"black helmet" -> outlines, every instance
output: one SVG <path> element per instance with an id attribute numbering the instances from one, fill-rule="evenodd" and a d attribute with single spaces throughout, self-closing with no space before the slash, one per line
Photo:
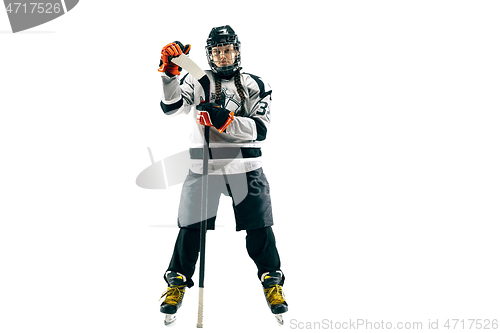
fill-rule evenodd
<path id="1" fill-rule="evenodd" d="M 228 25 L 224 26 L 218 27 L 212 29 L 209 35 L 207 40 L 206 53 L 209 64 L 212 70 L 217 74 L 224 76 L 230 76 L 240 68 L 241 59 L 240 54 L 240 43 L 237 36 L 232 28 Z M 227 45 L 233 45 L 234 50 L 236 51 L 233 60 L 232 64 L 225 66 L 218 67 L 215 63 L 213 57 L 212 49 L 215 47 L 229 46 Z"/>

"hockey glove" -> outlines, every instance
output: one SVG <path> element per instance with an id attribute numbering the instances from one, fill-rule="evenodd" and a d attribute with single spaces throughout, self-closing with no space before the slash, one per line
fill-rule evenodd
<path id="1" fill-rule="evenodd" d="M 220 133 L 224 132 L 229 125 L 234 119 L 234 112 L 231 112 L 220 106 L 214 103 L 210 103 L 202 101 L 196 108 L 198 110 L 197 117 L 197 123 L 203 125 L 207 126 L 211 126 L 217 129 Z"/>
<path id="2" fill-rule="evenodd" d="M 161 53 L 160 68 L 157 70 L 160 72 L 166 72 L 166 74 L 170 76 L 179 75 L 182 68 L 175 64 L 170 61 L 173 57 L 177 57 L 183 53 L 187 55 L 189 53 L 191 46 L 190 44 L 183 46 L 183 44 L 177 41 L 167 45 L 162 49 Z"/>

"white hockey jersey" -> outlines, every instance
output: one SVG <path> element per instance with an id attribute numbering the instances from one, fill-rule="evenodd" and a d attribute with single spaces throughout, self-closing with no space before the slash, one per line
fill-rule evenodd
<path id="1" fill-rule="evenodd" d="M 240 77 L 245 96 L 244 114 L 239 114 L 242 105 L 234 81 L 234 77 L 228 80 L 221 79 L 221 89 L 226 110 L 234 111 L 235 117 L 227 129 L 221 134 L 211 126 L 210 131 L 210 148 L 211 158 L 209 162 L 209 174 L 232 174 L 248 172 L 262 167 L 261 152 L 262 143 L 265 139 L 270 122 L 271 88 L 259 77 L 246 73 L 241 73 Z M 161 107 L 167 116 L 185 113 L 192 117 L 192 127 L 190 148 L 191 164 L 190 171 L 202 174 L 202 149 L 204 141 L 204 135 L 203 126 L 196 123 L 197 112 L 195 108 L 204 98 L 204 91 L 198 81 L 188 74 L 181 79 L 177 76 L 171 77 L 162 72 L 161 76 L 162 82 Z M 211 71 L 206 71 L 210 81 L 210 102 L 215 101 L 215 80 Z"/>

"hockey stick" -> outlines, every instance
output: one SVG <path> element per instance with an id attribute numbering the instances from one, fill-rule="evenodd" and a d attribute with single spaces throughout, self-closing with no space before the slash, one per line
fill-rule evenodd
<path id="1" fill-rule="evenodd" d="M 205 125 L 204 132 L 203 161 L 202 190 L 200 241 L 200 260 L 199 293 L 198 316 L 197 328 L 203 328 L 203 303 L 204 281 L 205 259 L 205 255 L 208 208 L 208 168 L 209 146 L 209 141 L 210 127 Z M 184 53 L 179 56 L 171 59 L 172 62 L 183 68 L 195 78 L 199 81 L 204 90 L 205 96 L 205 101 L 209 102 L 210 88 L 210 82 L 208 77 L 205 72 L 201 69 L 189 58 Z"/>

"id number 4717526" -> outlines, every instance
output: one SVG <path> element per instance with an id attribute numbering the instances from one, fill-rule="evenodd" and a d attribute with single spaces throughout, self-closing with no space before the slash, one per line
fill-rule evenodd
<path id="1" fill-rule="evenodd" d="M 499 328 L 498 321 L 497 319 L 490 320 L 492 319 L 447 319 L 443 326 L 448 329 L 470 329 L 468 330 L 477 329 L 492 329 L 494 330 Z"/>
<path id="2" fill-rule="evenodd" d="M 46 13 L 47 14 L 56 14 L 60 13 L 63 9 L 59 3 L 51 4 L 53 3 L 30 3 L 26 2 L 20 3 L 12 2 L 7 5 L 6 9 L 9 14 L 13 13 L 16 14 L 26 14 L 30 13 L 32 14 L 37 13 L 42 14 Z"/>

